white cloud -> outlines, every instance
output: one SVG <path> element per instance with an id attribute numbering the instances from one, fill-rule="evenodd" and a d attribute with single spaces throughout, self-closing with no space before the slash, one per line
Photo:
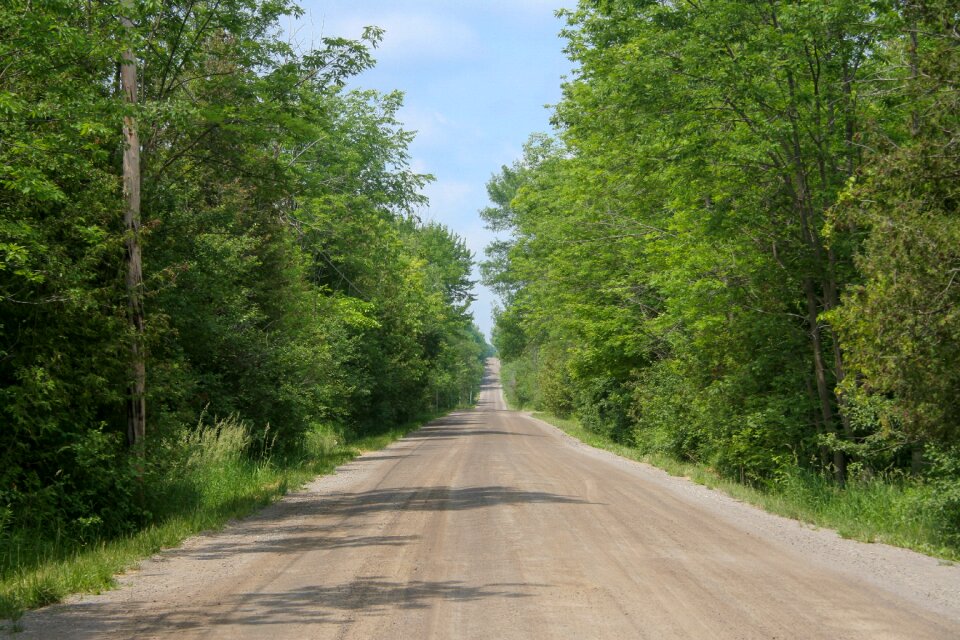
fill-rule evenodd
<path id="1" fill-rule="evenodd" d="M 474 255 L 478 262 L 485 259 L 485 248 L 496 238 L 495 234 L 485 228 L 482 223 L 477 223 L 464 228 L 454 229 L 455 233 L 463 237 L 468 248 Z"/>
<path id="2" fill-rule="evenodd" d="M 515 16 L 523 16 L 538 17 L 551 16 L 557 10 L 563 8 L 576 8 L 577 0 L 408 0 L 405 4 L 422 9 L 428 9 L 434 11 L 450 10 L 450 5 L 455 2 L 458 10 L 466 9 L 491 13 L 509 14 Z"/>
<path id="3" fill-rule="evenodd" d="M 385 30 L 384 39 L 375 52 L 375 57 L 382 62 L 462 59 L 474 56 L 482 49 L 482 43 L 477 33 L 465 22 L 442 15 L 426 12 L 422 13 L 394 12 L 372 13 L 362 16 L 355 14 L 324 24 L 325 33 L 358 38 L 365 26 L 375 25 Z"/>
<path id="4" fill-rule="evenodd" d="M 403 124 L 405 130 L 416 132 L 416 145 L 429 145 L 442 144 L 447 142 L 451 133 L 451 123 L 440 111 L 420 108 L 408 105 L 404 105 L 398 113 L 398 118 Z"/>
<path id="5" fill-rule="evenodd" d="M 431 173 L 427 162 L 419 158 L 412 158 L 410 162 L 410 170 L 418 174 L 426 174 Z"/>
<path id="6" fill-rule="evenodd" d="M 439 179 L 426 187 L 424 191 L 430 201 L 430 211 L 440 222 L 462 216 L 465 208 L 471 207 L 471 202 L 475 200 L 477 186 L 469 182 L 443 179 Z"/>
<path id="7" fill-rule="evenodd" d="M 545 14 L 550 16 L 557 10 L 563 8 L 576 8 L 576 0 L 565 1 L 561 0 L 477 0 L 474 4 L 499 11 L 525 15 L 531 17 L 541 17 Z"/>

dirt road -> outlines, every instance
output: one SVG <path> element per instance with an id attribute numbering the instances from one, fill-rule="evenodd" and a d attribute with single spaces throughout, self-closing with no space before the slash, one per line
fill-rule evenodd
<path id="1" fill-rule="evenodd" d="M 764 513 L 686 481 L 581 445 L 548 425 L 505 408 L 492 361 L 478 408 L 435 422 L 381 452 L 362 457 L 254 517 L 155 558 L 121 580 L 122 588 L 99 596 L 89 596 L 25 616 L 23 638 L 449 638 L 912 638 L 960 638 L 960 569 L 901 549 L 852 542 Z"/>

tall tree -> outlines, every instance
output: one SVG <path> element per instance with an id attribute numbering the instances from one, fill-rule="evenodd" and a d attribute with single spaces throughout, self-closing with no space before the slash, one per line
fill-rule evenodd
<path id="1" fill-rule="evenodd" d="M 849 455 L 870 428 L 859 432 L 836 389 L 847 379 L 844 346 L 829 320 L 853 274 L 851 233 L 838 228 L 825 238 L 823 227 L 876 132 L 866 126 L 878 107 L 864 87 L 875 78 L 889 6 L 858 1 L 745 3 L 722 0 L 692 3 L 613 1 L 583 3 L 567 14 L 568 52 L 578 67 L 556 112 L 563 148 L 552 161 L 498 176 L 490 195 L 499 197 L 520 174 L 524 179 L 506 207 L 499 203 L 488 217 L 495 226 L 509 219 L 516 237 L 496 247 L 486 272 L 492 283 L 509 286 L 500 338 L 522 335 L 542 390 L 573 388 L 572 396 L 556 398 L 588 421 L 605 424 L 623 437 L 671 445 L 677 454 L 710 459 L 717 467 L 761 482 L 789 460 L 785 449 L 806 460 L 812 456 L 842 484 Z"/>
<path id="2" fill-rule="evenodd" d="M 479 380 L 481 347 L 466 317 L 471 255 L 446 229 L 417 224 L 413 215 L 429 177 L 410 170 L 408 146 L 413 137 L 397 119 L 402 95 L 345 89 L 346 80 L 371 65 L 381 30 L 370 27 L 359 41 L 327 36 L 311 50 L 300 50 L 281 34 L 279 19 L 300 12 L 289 0 L 116 1 L 87 3 L 14 1 L 0 5 L 0 351 L 0 520 L 27 531 L 50 529 L 85 538 L 122 532 L 150 518 L 162 483 L 136 481 L 137 476 L 155 480 L 190 453 L 183 450 L 202 416 L 234 416 L 248 427 L 252 452 L 272 451 L 276 459 L 297 460 L 312 430 L 378 430 L 469 398 Z M 150 355 L 150 385 L 145 385 L 145 353 Z"/>
<path id="3" fill-rule="evenodd" d="M 903 2 L 891 21 L 892 29 L 885 44 L 883 74 L 889 84 L 882 93 L 890 118 L 875 124 L 884 134 L 869 154 L 865 168 L 851 184 L 833 220 L 833 229 L 855 232 L 862 242 L 856 263 L 863 280 L 848 291 L 843 304 L 832 316 L 847 340 L 847 353 L 855 376 L 843 387 L 864 420 L 920 452 L 926 443 L 942 446 L 956 443 L 960 430 L 960 377 L 956 364 L 960 355 L 960 221 L 958 215 L 960 164 L 960 87 L 960 37 L 955 3 L 936 0 L 928 2 Z"/>

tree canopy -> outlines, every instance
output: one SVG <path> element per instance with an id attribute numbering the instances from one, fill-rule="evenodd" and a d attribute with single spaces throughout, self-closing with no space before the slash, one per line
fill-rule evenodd
<path id="1" fill-rule="evenodd" d="M 0 431 L 0 532 L 6 525 L 72 529 L 93 522 L 101 533 L 117 532 L 149 518 L 150 469 L 162 466 L 201 417 L 232 416 L 246 424 L 259 451 L 269 446 L 275 456 L 293 454 L 312 429 L 375 432 L 467 401 L 479 386 L 486 343 L 469 318 L 472 258 L 462 239 L 441 225 L 418 222 L 416 211 L 425 201 L 422 188 L 432 177 L 411 170 L 408 146 L 413 136 L 397 119 L 402 94 L 345 89 L 346 81 L 372 65 L 381 30 L 369 27 L 360 41 L 327 36 L 313 49 L 300 50 L 280 31 L 280 19 L 300 13 L 288 0 L 63 2 L 9 2 L 0 11 Z M 129 232 L 124 225 L 124 122 L 135 124 L 139 138 L 143 283 L 135 288 L 143 303 L 147 414 L 145 461 L 132 461 L 125 442 L 127 402 L 132 385 L 129 346 L 133 338 L 124 278 Z M 132 51 L 138 100 L 125 100 L 118 71 Z"/>
<path id="2" fill-rule="evenodd" d="M 644 449 L 706 463 L 723 474 L 764 486 L 799 468 L 829 475 L 841 485 L 850 478 L 902 469 L 938 475 L 958 442 L 957 331 L 957 174 L 957 65 L 960 58 L 956 7 L 948 2 L 819 1 L 750 3 L 722 0 L 684 3 L 614 0 L 583 2 L 565 13 L 567 53 L 576 66 L 555 112 L 556 137 L 533 136 L 522 159 L 491 177 L 491 206 L 480 213 L 492 229 L 510 234 L 488 248 L 483 278 L 502 298 L 493 340 L 505 361 L 505 386 L 516 402 L 579 418 L 587 426 Z"/>

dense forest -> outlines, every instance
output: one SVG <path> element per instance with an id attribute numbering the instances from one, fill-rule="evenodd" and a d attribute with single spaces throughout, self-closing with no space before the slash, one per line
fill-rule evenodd
<path id="1" fill-rule="evenodd" d="M 196 446 L 226 437 L 250 459 L 296 462 L 318 433 L 337 441 L 380 431 L 470 402 L 479 386 L 487 345 L 470 318 L 472 257 L 463 240 L 441 224 L 420 222 L 415 212 L 426 202 L 421 189 L 432 177 L 411 171 L 407 149 L 412 137 L 396 118 L 403 96 L 346 88 L 347 81 L 371 66 L 382 32 L 369 27 L 360 41 L 331 37 L 301 48 L 279 22 L 300 12 L 287 0 L 33 2 L 16 0 L 0 7 L 0 537 L 4 575 L 17 569 L 22 546 L 45 536 L 87 542 L 134 530 L 164 517 L 163 509 L 187 500 L 182 486 L 196 465 Z M 211 468 L 225 465 L 213 453 Z"/>
<path id="2" fill-rule="evenodd" d="M 955 542 L 960 535 L 960 46 L 960 11 L 953 0 L 656 1 L 646 0 L 581 0 L 577 9 L 564 12 L 566 52 L 576 67 L 554 112 L 555 136 L 533 135 L 522 159 L 493 176 L 488 186 L 492 205 L 481 213 L 491 229 L 504 233 L 488 249 L 483 278 L 502 297 L 493 340 L 504 362 L 504 386 L 514 403 L 576 418 L 584 427 L 641 450 L 707 465 L 719 474 L 763 489 L 805 476 L 841 487 L 880 480 L 923 488 L 901 517 L 926 509 Z"/>

